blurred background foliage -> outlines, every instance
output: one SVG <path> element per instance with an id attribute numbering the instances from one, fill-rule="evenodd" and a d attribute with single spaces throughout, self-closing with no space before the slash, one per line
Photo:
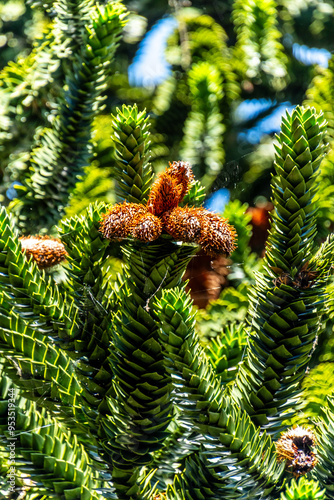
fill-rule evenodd
<path id="1" fill-rule="evenodd" d="M 334 1 L 306 0 L 234 0 L 209 2 L 196 0 L 134 0 L 123 2 L 129 10 L 128 22 L 107 83 L 106 99 L 94 121 L 92 139 L 92 160 L 79 178 L 65 212 L 66 216 L 81 213 L 90 202 L 100 200 L 110 203 L 117 201 L 114 147 L 111 138 L 112 116 L 122 104 L 137 104 L 139 110 L 147 109 L 151 123 L 151 162 L 157 173 L 170 161 L 181 159 L 191 163 L 206 192 L 206 206 L 227 217 L 237 230 L 240 245 L 229 260 L 221 258 L 212 261 L 199 253 L 188 267 L 186 278 L 198 311 L 198 330 L 214 366 L 225 380 L 233 380 L 233 370 L 242 357 L 246 335 L 245 316 L 248 305 L 247 291 L 261 265 L 269 224 L 271 206 L 269 189 L 274 153 L 274 134 L 279 130 L 281 114 L 303 102 L 323 111 L 328 124 L 329 153 L 321 168 L 318 221 L 319 243 L 334 229 L 334 154 L 331 147 L 334 141 L 334 59 L 331 55 L 333 48 Z M 37 143 L 43 128 L 54 122 L 62 88 L 62 80 L 68 54 L 80 40 L 61 37 L 63 27 L 54 22 L 54 0 L 0 0 L 0 113 L 0 203 L 7 205 L 16 197 L 16 191 L 28 168 L 32 142 Z M 326 332 L 315 347 L 315 355 L 304 383 L 304 404 L 300 411 L 308 423 L 316 416 L 326 395 L 334 389 L 333 301 L 329 302 Z M 113 277 L 119 268 L 120 252 L 110 256 L 110 272 Z M 322 390 L 315 383 L 324 374 Z"/>

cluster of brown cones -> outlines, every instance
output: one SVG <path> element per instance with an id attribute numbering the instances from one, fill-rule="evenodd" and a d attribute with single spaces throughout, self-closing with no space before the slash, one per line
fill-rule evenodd
<path id="1" fill-rule="evenodd" d="M 218 255 L 228 256 L 235 248 L 236 232 L 228 223 L 227 220 L 201 207 L 179 206 L 188 191 L 193 180 L 192 170 L 188 163 L 179 161 L 171 164 L 164 172 L 159 175 L 153 184 L 146 205 L 126 202 L 114 205 L 103 217 L 101 224 L 101 232 L 107 239 L 122 239 L 130 236 L 144 242 L 155 241 L 164 231 L 178 241 L 198 243 L 207 255 L 214 257 Z"/>
<path id="2" fill-rule="evenodd" d="M 101 225 L 101 232 L 107 239 L 120 239 L 132 237 L 144 242 L 150 242 L 156 240 L 164 231 L 178 241 L 191 242 L 201 245 L 203 251 L 208 257 L 227 256 L 235 249 L 236 232 L 228 223 L 227 220 L 201 207 L 179 206 L 190 187 L 193 181 L 193 174 L 189 163 L 179 161 L 171 164 L 164 172 L 159 175 L 153 184 L 146 205 L 125 202 L 112 206 L 107 213 L 102 216 Z M 34 259 L 40 269 L 46 269 L 54 266 L 66 259 L 67 254 L 64 246 L 60 240 L 44 236 L 36 236 L 20 237 L 21 244 L 26 256 Z"/>

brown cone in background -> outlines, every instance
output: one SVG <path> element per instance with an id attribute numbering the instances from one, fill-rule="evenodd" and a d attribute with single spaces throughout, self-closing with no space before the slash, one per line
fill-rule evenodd
<path id="1" fill-rule="evenodd" d="M 32 257 L 40 269 L 47 269 L 56 265 L 65 260 L 68 255 L 62 242 L 58 239 L 45 236 L 35 235 L 37 236 L 25 236 L 20 238 L 22 249 L 28 258 Z"/>
<path id="2" fill-rule="evenodd" d="M 316 444 L 316 438 L 311 430 L 301 426 L 297 426 L 283 433 L 275 444 L 276 445 L 277 461 L 279 462 L 286 461 L 286 468 L 291 471 L 296 478 L 309 472 L 313 469 L 317 462 L 317 459 L 313 449 Z"/>
<path id="3" fill-rule="evenodd" d="M 206 308 L 209 302 L 218 299 L 223 288 L 225 288 L 228 284 L 229 267 L 231 264 L 231 260 L 221 255 L 213 259 L 202 250 L 190 261 L 183 279 L 189 281 L 186 288 L 190 293 L 195 305 L 200 308 Z"/>
<path id="4" fill-rule="evenodd" d="M 263 257 L 264 253 L 265 245 L 268 235 L 268 232 L 270 228 L 270 213 L 273 209 L 273 204 L 270 202 L 264 202 L 262 203 L 257 203 L 255 207 L 250 207 L 247 209 L 247 213 L 251 214 L 252 235 L 249 244 L 252 250 L 256 252 Z"/>

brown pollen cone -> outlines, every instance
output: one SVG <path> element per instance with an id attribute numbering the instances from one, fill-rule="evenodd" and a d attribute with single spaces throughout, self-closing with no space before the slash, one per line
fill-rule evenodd
<path id="1" fill-rule="evenodd" d="M 174 238 L 174 239 L 186 242 L 193 242 L 199 236 L 201 229 L 201 225 L 198 219 L 198 214 L 201 209 L 193 207 L 177 207 L 170 212 L 164 215 L 163 218 L 164 230 Z"/>
<path id="2" fill-rule="evenodd" d="M 286 459 L 286 466 L 293 474 L 296 478 L 309 472 L 313 469 L 317 462 L 316 454 L 311 450 L 316 444 L 316 439 L 312 431 L 300 426 L 298 426 L 283 433 L 278 441 L 275 443 L 278 463 Z"/>
<path id="3" fill-rule="evenodd" d="M 110 239 L 119 239 L 126 238 L 130 233 L 132 225 L 132 219 L 148 213 L 145 206 L 140 204 L 124 202 L 115 205 L 106 213 L 102 215 L 102 219 L 100 222 L 100 230 L 105 238 Z"/>
<path id="4" fill-rule="evenodd" d="M 177 180 L 171 176 L 165 171 L 159 175 L 155 182 L 153 183 L 147 204 L 147 210 L 154 215 L 160 217 L 164 213 L 168 212 L 175 208 L 181 200 L 182 189 L 183 191 L 182 185 L 178 184 Z"/>
<path id="5" fill-rule="evenodd" d="M 177 183 L 182 186 L 180 202 L 184 197 L 187 192 L 188 192 L 190 185 L 194 180 L 194 178 L 190 164 L 188 162 L 176 161 L 178 162 L 169 163 L 170 166 L 167 168 L 166 173 L 176 179 Z"/>
<path id="6" fill-rule="evenodd" d="M 133 237 L 138 239 L 144 242 L 148 242 L 156 240 L 160 236 L 162 232 L 163 227 L 162 220 L 154 215 L 148 212 L 137 216 L 135 215 L 131 222 L 130 227 L 130 232 Z"/>
<path id="7" fill-rule="evenodd" d="M 48 236 L 43 236 L 38 235 L 34 236 L 21 237 L 20 240 L 22 249 L 28 258 L 32 257 L 40 269 L 46 269 L 54 266 L 65 260 L 68 255 L 62 242 L 58 239 L 52 238 Z"/>
<path id="8" fill-rule="evenodd" d="M 228 224 L 227 220 L 205 209 L 197 209 L 202 211 L 198 215 L 201 225 L 201 230 L 200 237 L 195 241 L 202 246 L 205 253 L 211 257 L 215 257 L 219 255 L 229 256 L 233 252 L 236 247 L 236 232 L 232 226 Z"/>

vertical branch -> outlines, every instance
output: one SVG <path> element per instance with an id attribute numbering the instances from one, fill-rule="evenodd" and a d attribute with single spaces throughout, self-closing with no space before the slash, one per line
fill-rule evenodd
<path id="1" fill-rule="evenodd" d="M 264 262 L 264 273 L 256 276 L 256 284 L 251 294 L 250 320 L 254 334 L 249 340 L 246 359 L 240 369 L 232 395 L 250 414 L 254 422 L 275 435 L 280 429 L 281 421 L 289 415 L 285 412 L 291 406 L 286 403 L 297 395 L 316 337 L 321 326 L 321 316 L 331 262 L 328 258 L 320 265 L 320 258 L 314 258 L 315 250 L 313 242 L 316 234 L 316 206 L 314 198 L 317 186 L 317 173 L 324 154 L 323 136 L 325 131 L 325 124 L 322 115 L 317 116 L 314 109 L 299 107 L 282 119 L 282 129 L 276 146 L 275 175 L 272 182 L 274 209 Z M 328 243 L 331 249 L 334 244 Z"/>

